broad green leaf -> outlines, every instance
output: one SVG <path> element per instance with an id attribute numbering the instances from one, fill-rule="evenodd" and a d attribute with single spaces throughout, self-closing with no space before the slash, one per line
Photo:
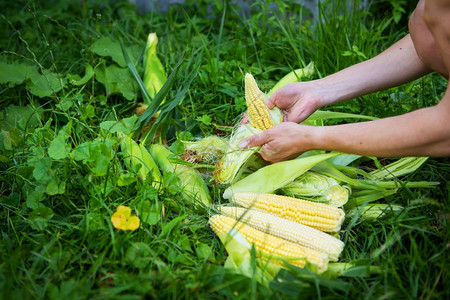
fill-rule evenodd
<path id="1" fill-rule="evenodd" d="M 121 68 L 113 65 L 106 67 L 103 65 L 95 70 L 96 79 L 105 86 L 107 96 L 115 94 L 122 94 L 125 98 L 129 100 L 133 100 L 136 96 L 136 92 L 137 88 L 136 84 L 127 68 Z"/>
<path id="2" fill-rule="evenodd" d="M 64 194 L 65 190 L 66 182 L 55 177 L 48 183 L 48 184 L 45 192 L 49 195 L 51 195 Z"/>
<path id="3" fill-rule="evenodd" d="M 35 67 L 17 63 L 8 64 L 0 61 L 0 84 L 9 84 L 11 87 L 15 85 L 23 83 L 26 80 L 30 78 L 33 74 L 37 72 Z"/>
<path id="4" fill-rule="evenodd" d="M 19 120 L 24 120 L 27 128 L 31 129 L 36 127 L 40 125 L 40 121 L 42 117 L 43 112 L 41 108 L 35 108 L 31 106 L 20 106 L 10 105 L 3 108 L 0 112 L 0 128 L 7 130 L 11 127 L 18 127 Z"/>
<path id="5" fill-rule="evenodd" d="M 108 37 L 103 37 L 92 44 L 91 51 L 101 56 L 106 57 L 111 57 L 113 61 L 117 63 L 120 67 L 126 67 L 126 63 L 122 51 L 121 46 L 119 42 L 115 41 Z M 127 48 L 128 51 L 132 57 L 132 60 L 134 63 L 139 56 L 140 49 L 141 48 L 137 45 Z"/>
<path id="6" fill-rule="evenodd" d="M 52 218 L 53 218 L 54 214 L 51 208 L 45 207 L 40 207 L 31 212 L 29 216 L 29 220 L 31 221 L 31 227 L 36 230 L 40 231 L 44 229 L 48 226 L 48 221 Z"/>
<path id="7" fill-rule="evenodd" d="M 100 128 L 110 133 L 121 133 L 128 136 L 133 130 L 135 124 L 138 117 L 134 115 L 128 118 L 124 118 L 117 121 L 105 121 L 101 123 L 100 124 Z"/>
<path id="8" fill-rule="evenodd" d="M 136 242 L 131 245 L 127 250 L 125 255 L 125 259 L 127 263 L 136 268 L 137 268 L 141 269 L 146 267 L 150 262 L 153 256 L 153 252 L 149 245 L 145 243 L 140 242 Z"/>
<path id="9" fill-rule="evenodd" d="M 25 189 L 29 191 L 25 193 L 26 201 L 26 206 L 32 209 L 36 209 L 43 206 L 40 202 L 44 199 L 45 186 L 43 185 L 39 185 L 36 187 L 32 189 L 34 190 Z"/>
<path id="10" fill-rule="evenodd" d="M 90 64 L 86 64 L 85 69 L 85 75 L 81 78 L 80 76 L 76 75 L 68 74 L 66 77 L 69 83 L 73 85 L 79 86 L 85 84 L 93 77 L 94 73 L 95 73 L 93 68 Z"/>
<path id="11" fill-rule="evenodd" d="M 106 228 L 101 214 L 95 213 L 89 213 L 86 217 L 86 225 L 89 231 L 93 231 L 97 230 L 104 229 Z"/>
<path id="12" fill-rule="evenodd" d="M 144 200 L 146 201 L 143 201 L 139 208 L 139 214 L 141 221 L 150 225 L 155 225 L 160 222 L 161 218 L 161 206 L 159 205 L 153 204 L 148 200 Z"/>
<path id="13" fill-rule="evenodd" d="M 63 87 L 63 81 L 59 77 L 59 76 L 46 70 L 41 74 L 36 71 L 32 73 L 30 78 L 30 82 L 29 80 L 26 85 L 30 92 L 35 95 L 42 98 L 50 96 L 60 91 Z"/>
<path id="14" fill-rule="evenodd" d="M 51 175 L 50 175 L 52 164 L 52 159 L 49 157 L 36 157 L 33 161 L 29 161 L 30 165 L 34 166 L 33 175 L 37 182 L 46 183 L 50 181 L 51 179 Z"/>
<path id="15" fill-rule="evenodd" d="M 64 134 L 58 134 L 56 138 L 50 142 L 50 145 L 48 149 L 48 153 L 50 157 L 56 160 L 67 158 L 69 154 L 71 149 L 70 145 L 66 142 L 67 138 L 68 137 Z"/>

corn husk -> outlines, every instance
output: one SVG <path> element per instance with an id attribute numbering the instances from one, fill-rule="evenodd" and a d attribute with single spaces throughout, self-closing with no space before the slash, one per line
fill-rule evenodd
<path id="1" fill-rule="evenodd" d="M 197 170 L 189 166 L 183 164 L 172 162 L 171 159 L 177 156 L 161 144 L 151 144 L 149 150 L 151 155 L 159 167 L 165 172 L 169 172 L 175 174 L 179 180 L 170 182 L 170 185 L 178 189 L 183 198 L 188 201 L 197 205 L 201 203 L 207 206 L 211 204 L 211 198 L 208 187 Z"/>
<path id="2" fill-rule="evenodd" d="M 333 178 L 317 173 L 310 171 L 308 171 L 291 182 L 281 188 L 281 191 L 285 194 L 293 197 L 306 199 L 319 202 L 323 202 L 338 207 L 340 207 L 347 203 L 350 193 L 350 187 L 346 186 L 341 186 L 338 181 Z"/>

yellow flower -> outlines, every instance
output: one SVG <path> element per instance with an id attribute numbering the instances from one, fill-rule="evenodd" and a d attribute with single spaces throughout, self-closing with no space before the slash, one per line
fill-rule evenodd
<path id="1" fill-rule="evenodd" d="M 111 221 L 113 225 L 116 229 L 125 230 L 135 230 L 139 228 L 140 222 L 139 218 L 136 216 L 131 216 L 131 208 L 122 205 L 118 207 L 116 212 L 111 216 Z"/>

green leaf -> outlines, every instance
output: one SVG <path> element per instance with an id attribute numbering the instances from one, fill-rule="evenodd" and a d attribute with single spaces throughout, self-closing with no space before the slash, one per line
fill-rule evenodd
<path id="1" fill-rule="evenodd" d="M 49 145 L 48 153 L 50 157 L 56 160 L 63 159 L 68 157 L 71 149 L 70 145 L 66 143 L 67 136 L 63 134 L 58 134 L 58 135 L 55 139 L 50 142 L 50 147 Z"/>
<path id="2" fill-rule="evenodd" d="M 64 194 L 65 190 L 66 182 L 64 181 L 62 181 L 57 178 L 53 178 L 48 184 L 45 191 L 48 195 L 51 195 Z"/>
<path id="3" fill-rule="evenodd" d="M 106 228 L 101 214 L 95 213 L 89 213 L 86 217 L 86 222 L 88 230 L 89 231 L 93 231 L 97 230 L 104 229 Z"/>
<path id="4" fill-rule="evenodd" d="M 69 83 L 73 85 L 79 86 L 85 84 L 93 77 L 94 73 L 95 73 L 93 68 L 90 64 L 86 64 L 85 67 L 85 75 L 81 78 L 80 76 L 76 75 L 68 74 L 66 77 Z"/>
<path id="5" fill-rule="evenodd" d="M 133 116 L 116 121 L 105 121 L 101 123 L 100 124 L 100 128 L 104 130 L 109 133 L 122 133 L 127 136 L 132 132 L 138 117 L 134 114 Z"/>
<path id="6" fill-rule="evenodd" d="M 11 105 L 3 108 L 0 112 L 0 128 L 7 130 L 11 127 L 18 127 L 18 123 L 23 120 L 26 125 L 29 129 L 35 128 L 40 125 L 40 120 L 41 122 L 43 112 L 41 108 L 35 108 L 31 106 L 19 106 Z"/>
<path id="7" fill-rule="evenodd" d="M 0 84 L 8 83 L 11 87 L 15 85 L 23 83 L 25 80 L 29 79 L 32 74 L 37 72 L 36 67 L 17 63 L 9 64 L 0 61 Z"/>
<path id="8" fill-rule="evenodd" d="M 42 231 L 44 229 L 48 226 L 48 222 L 54 215 L 53 210 L 47 207 L 40 207 L 31 212 L 29 216 L 29 220 L 31 221 L 31 227 L 36 230 Z"/>
<path id="9" fill-rule="evenodd" d="M 50 96 L 56 93 L 62 89 L 64 83 L 59 77 L 59 76 L 47 70 L 43 70 L 43 75 L 36 71 L 32 73 L 30 77 L 31 81 L 28 81 L 26 85 L 30 92 L 35 95 L 42 98 Z"/>
<path id="10" fill-rule="evenodd" d="M 176 230 L 184 219 L 185 219 L 187 215 L 181 215 L 183 216 L 178 216 L 178 217 L 163 225 L 162 230 L 159 236 L 161 238 L 169 238 L 172 232 L 176 231 Z"/>
<path id="11" fill-rule="evenodd" d="M 129 100 L 133 100 L 136 96 L 135 92 L 137 88 L 136 84 L 127 68 L 121 68 L 113 65 L 106 67 L 103 65 L 95 70 L 97 80 L 105 86 L 107 96 L 118 94 L 122 94 L 125 98 Z"/>
<path id="12" fill-rule="evenodd" d="M 148 200 L 144 200 L 140 206 L 139 210 L 139 214 L 141 221 L 150 225 L 155 225 L 160 222 L 161 218 L 161 206 L 159 205 L 153 204 Z"/>
<path id="13" fill-rule="evenodd" d="M 120 43 L 115 41 L 108 37 L 103 37 L 92 44 L 91 51 L 101 56 L 106 57 L 111 57 L 113 61 L 117 63 L 120 67 L 126 67 L 126 63 L 123 55 Z M 140 47 L 137 45 L 127 48 L 133 57 L 131 60 L 136 61 L 139 56 L 140 51 Z"/>
<path id="14" fill-rule="evenodd" d="M 50 181 L 51 179 L 51 175 L 52 159 L 49 157 L 34 157 L 36 158 L 31 161 L 29 161 L 30 165 L 34 166 L 33 175 L 37 182 L 46 183 Z"/>
<path id="15" fill-rule="evenodd" d="M 39 185 L 36 187 L 31 191 L 29 191 L 25 193 L 26 197 L 26 206 L 32 209 L 36 209 L 43 206 L 40 202 L 44 199 L 45 186 L 43 185 Z"/>
<path id="16" fill-rule="evenodd" d="M 142 269 L 146 267 L 150 262 L 152 258 L 153 254 L 153 253 L 150 247 L 145 243 L 139 242 L 135 242 L 137 243 L 134 243 L 127 249 L 125 257 L 126 262 L 136 268 Z"/>
<path id="17" fill-rule="evenodd" d="M 196 252 L 199 259 L 205 260 L 209 259 L 212 254 L 212 250 L 210 246 L 207 245 L 202 243 L 200 243 L 196 245 Z"/>

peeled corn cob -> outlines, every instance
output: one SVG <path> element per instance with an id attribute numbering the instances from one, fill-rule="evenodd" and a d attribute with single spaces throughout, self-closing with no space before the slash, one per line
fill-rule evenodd
<path id="1" fill-rule="evenodd" d="M 321 273 L 327 269 L 328 261 L 328 257 L 325 253 L 290 242 L 269 234 L 262 232 L 232 218 L 221 215 L 214 215 L 209 219 L 209 224 L 214 232 L 218 235 L 224 233 L 228 233 L 235 235 L 237 231 L 242 235 L 249 244 L 253 244 L 258 256 L 264 259 L 270 259 L 270 262 L 284 266 L 282 259 L 291 264 L 303 268 L 307 262 L 316 267 L 318 272 Z"/>
<path id="2" fill-rule="evenodd" d="M 222 206 L 220 209 L 221 213 L 238 220 L 254 228 L 264 232 L 284 239 L 302 246 L 307 247 L 326 253 L 331 261 L 337 261 L 339 256 L 343 249 L 344 243 L 338 239 L 330 235 L 310 227 L 263 212 L 256 210 L 237 207 L 228 207 Z"/>
<path id="3" fill-rule="evenodd" d="M 273 121 L 268 108 L 266 104 L 267 97 L 259 88 L 255 80 L 251 74 L 247 73 L 245 76 L 245 95 L 246 103 L 248 111 L 248 115 L 250 123 L 253 127 L 261 130 L 265 130 L 270 128 L 275 125 L 274 121 Z"/>
<path id="4" fill-rule="evenodd" d="M 330 205 L 290 197 L 271 194 L 255 193 L 235 193 L 233 196 L 231 201 L 246 208 L 254 208 L 301 224 L 306 225 L 325 232 L 335 232 L 339 231 L 346 215 L 343 210 Z"/>

